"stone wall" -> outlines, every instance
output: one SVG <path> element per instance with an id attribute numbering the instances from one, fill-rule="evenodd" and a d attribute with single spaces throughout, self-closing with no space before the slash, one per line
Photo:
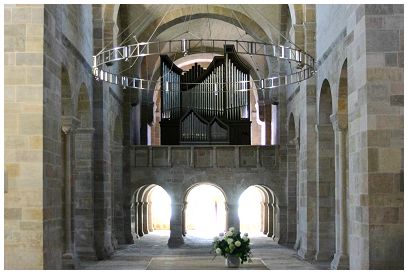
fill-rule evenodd
<path id="1" fill-rule="evenodd" d="M 162 186 L 166 189 L 166 185 L 175 183 L 181 188 L 187 189 L 191 184 L 209 181 L 223 186 L 223 181 L 228 181 L 228 184 L 234 184 L 236 189 L 232 192 L 240 192 L 246 189 L 249 185 L 257 184 L 269 186 L 272 190 L 276 191 L 279 199 L 284 200 L 284 194 L 281 194 L 282 184 L 278 179 L 272 179 L 273 175 L 278 173 L 279 169 L 279 154 L 277 154 L 277 147 L 246 146 L 152 146 L 134 146 L 131 150 L 131 161 L 132 173 L 130 185 L 126 186 L 126 194 L 130 197 L 136 189 L 146 183 L 155 183 Z M 261 173 L 265 176 L 253 176 L 251 173 L 256 174 Z M 237 198 L 234 195 L 230 198 Z"/>
<path id="2" fill-rule="evenodd" d="M 361 113 L 361 120 L 364 121 L 364 126 L 360 126 L 360 134 L 362 141 L 361 153 L 364 155 L 362 180 L 369 187 L 363 191 L 369 196 L 362 195 L 352 202 L 356 203 L 369 202 L 360 205 L 366 208 L 368 216 L 363 215 L 362 221 L 368 233 L 369 245 L 369 269 L 404 269 L 404 245 L 402 240 L 404 236 L 404 190 L 403 186 L 404 160 L 404 137 L 403 130 L 404 94 L 404 5 L 367 5 L 359 10 L 357 20 L 361 16 L 361 21 L 365 22 L 366 51 L 364 55 L 366 59 L 366 85 L 362 87 L 360 94 L 364 96 L 359 100 L 360 104 L 367 105 Z M 356 210 L 356 217 L 360 213 Z"/>
<path id="3" fill-rule="evenodd" d="M 222 189 L 226 196 L 227 203 L 234 208 L 238 206 L 239 197 L 249 186 L 258 185 L 271 189 L 277 199 L 277 204 L 280 214 L 280 235 L 275 235 L 278 242 L 287 243 L 287 211 L 286 182 L 280 177 L 280 169 L 283 164 L 278 146 L 133 146 L 130 150 L 130 182 L 124 186 L 124 204 L 129 204 L 136 190 L 143 186 L 155 184 L 163 187 L 174 200 L 180 202 L 192 186 L 201 183 L 211 183 Z M 232 218 L 229 222 L 233 223 L 237 221 Z"/>
<path id="4" fill-rule="evenodd" d="M 44 253 L 44 263 L 46 269 L 57 269 L 62 268 L 62 255 L 71 252 L 75 258 L 81 252 L 92 250 L 93 240 L 93 223 L 86 220 L 92 220 L 93 216 L 92 203 L 93 197 L 88 183 L 93 175 L 92 165 L 90 161 L 92 157 L 92 147 L 90 147 L 93 132 L 92 123 L 92 77 L 89 72 L 91 68 L 92 58 L 92 20 L 91 5 L 45 5 L 44 52 L 45 67 L 44 72 L 44 103 L 44 121 L 46 140 L 44 144 L 45 157 L 44 200 L 47 206 L 45 210 L 48 214 L 44 221 L 45 238 Z M 71 232 L 67 231 L 68 206 L 71 217 L 70 226 Z M 62 127 L 68 128 L 71 132 L 62 137 L 61 132 Z M 69 232 L 71 240 L 71 248 L 67 247 L 67 238 Z M 70 157 L 68 171 L 66 156 L 68 152 Z M 69 151 L 65 151 L 68 138 L 70 143 Z M 71 199 L 67 198 L 67 186 L 71 194 Z"/>
<path id="5" fill-rule="evenodd" d="M 345 181 L 347 185 L 347 207 L 342 208 L 348 216 L 346 227 L 348 235 L 345 245 L 350 256 L 349 268 L 354 269 L 379 269 L 402 268 L 403 208 L 403 193 L 401 187 L 403 168 L 403 115 L 403 75 L 403 7 L 399 5 L 344 5 L 322 6 L 317 5 L 317 20 L 317 98 L 319 102 L 323 81 L 327 80 L 330 85 L 333 115 L 345 114 L 347 118 L 344 130 L 346 135 L 346 168 L 348 175 Z M 337 151 L 336 156 L 339 162 L 340 136 L 336 135 L 335 142 Z M 341 87 L 344 76 L 346 80 L 346 87 Z M 336 222 L 339 222 L 339 210 L 336 214 Z M 337 241 L 341 236 L 337 227 Z M 336 170 L 339 168 L 337 161 Z"/>
<path id="6" fill-rule="evenodd" d="M 43 69 L 44 5 L 5 5 L 4 10 L 4 106 L 5 113 L 4 120 L 4 138 L 5 182 L 6 180 L 4 199 L 4 269 L 42 269 L 44 265 L 44 249 L 45 241 L 43 223 L 45 202 L 43 196 L 44 189 L 43 182 L 44 177 L 43 170 L 44 166 L 43 159 L 44 128 L 43 121 Z"/>
<path id="7" fill-rule="evenodd" d="M 6 170 L 9 184 L 5 198 L 6 217 L 5 234 L 5 268 L 10 269 L 59 269 L 63 267 L 62 256 L 67 246 L 66 222 L 71 224 L 72 251 L 81 249 L 81 243 L 73 244 L 81 233 L 79 224 L 82 215 L 92 204 L 92 190 L 86 189 L 86 194 L 81 196 L 84 184 L 92 178 L 90 135 L 84 132 L 85 127 L 91 132 L 92 111 L 90 103 L 92 99 L 92 77 L 90 73 L 92 58 L 92 33 L 91 10 L 89 5 L 10 5 L 5 8 L 5 82 L 6 122 L 5 126 Z M 75 147 L 75 143 L 83 148 L 81 152 L 88 153 L 84 160 Z M 67 209 L 77 216 L 76 220 L 66 217 Z M 73 161 L 67 170 L 66 158 L 68 154 Z M 72 195 L 70 201 L 66 200 L 67 188 Z M 69 139 L 70 147 L 66 154 L 66 144 Z M 92 209 L 87 217 L 92 221 Z M 63 136 L 62 127 L 68 134 Z M 91 245 L 93 245 L 93 235 L 91 235 Z"/>

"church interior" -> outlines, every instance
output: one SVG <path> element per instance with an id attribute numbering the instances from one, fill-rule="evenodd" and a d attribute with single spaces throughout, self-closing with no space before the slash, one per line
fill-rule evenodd
<path id="1" fill-rule="evenodd" d="M 274 270 L 274 265 L 255 260 L 256 256 L 282 256 L 290 253 L 296 269 L 308 269 L 308 265 L 324 265 L 325 269 L 371 270 L 371 269 L 404 269 L 404 4 L 4 4 L 4 269 L 85 269 L 86 265 L 106 267 L 119 256 L 138 254 L 132 261 L 134 269 L 152 269 L 155 245 L 175 260 L 183 259 L 191 263 L 201 247 L 199 239 L 211 239 L 232 227 L 253 237 L 254 265 Z M 153 252 L 152 259 L 147 267 L 141 254 Z M 256 247 L 264 246 L 261 254 Z"/>

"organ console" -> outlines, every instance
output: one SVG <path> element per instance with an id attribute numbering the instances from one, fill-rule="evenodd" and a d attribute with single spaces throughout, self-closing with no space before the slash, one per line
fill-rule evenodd
<path id="1" fill-rule="evenodd" d="M 184 72 L 173 63 L 167 55 L 161 55 L 161 120 L 160 124 L 161 130 L 161 144 L 166 145 L 189 144 L 250 144 L 250 114 L 249 79 L 250 67 L 240 59 L 233 45 L 224 45 L 224 56 L 215 56 L 206 70 L 196 63 L 189 71 Z"/>

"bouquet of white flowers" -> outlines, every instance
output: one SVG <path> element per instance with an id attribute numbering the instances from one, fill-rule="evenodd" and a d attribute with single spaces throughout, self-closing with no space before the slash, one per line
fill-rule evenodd
<path id="1" fill-rule="evenodd" d="M 235 227 L 231 227 L 226 233 L 219 233 L 219 237 L 215 237 L 213 243 L 213 251 L 215 254 L 214 259 L 216 255 L 221 255 L 225 257 L 229 255 L 234 255 L 240 258 L 241 264 L 247 261 L 251 262 L 250 256 L 252 255 L 250 249 L 250 240 L 247 233 L 241 238 L 240 232 L 235 231 Z"/>

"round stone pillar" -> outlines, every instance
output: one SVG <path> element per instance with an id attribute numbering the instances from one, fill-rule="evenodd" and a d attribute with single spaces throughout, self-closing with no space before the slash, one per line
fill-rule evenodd
<path id="1" fill-rule="evenodd" d="M 275 212 L 274 205 L 271 203 L 267 203 L 269 215 L 268 222 L 268 232 L 267 236 L 273 238 L 275 238 L 275 234 L 274 229 L 275 229 L 274 225 L 275 221 Z"/>
<path id="2" fill-rule="evenodd" d="M 171 210 L 172 210 L 170 222 L 170 237 L 168 241 L 168 246 L 171 248 L 175 247 L 179 247 L 180 245 L 184 244 L 183 233 L 182 222 L 182 218 L 183 204 L 181 203 L 173 203 L 172 201 L 171 206 Z"/>
<path id="3" fill-rule="evenodd" d="M 226 204 L 227 208 L 227 228 L 232 227 L 234 227 L 236 231 L 240 231 L 240 222 L 238 213 L 238 209 L 239 205 L 236 203 L 228 203 Z"/>
<path id="4" fill-rule="evenodd" d="M 143 202 L 136 202 L 137 218 L 137 232 L 140 237 L 144 235 L 143 228 Z"/>
<path id="5" fill-rule="evenodd" d="M 336 158 L 337 166 L 338 170 L 336 170 L 336 190 L 335 195 L 336 207 L 335 205 L 336 215 L 335 223 L 336 231 L 336 251 L 333 259 L 331 263 L 331 269 L 349 269 L 348 242 L 347 205 L 346 169 L 347 167 L 346 152 L 347 130 L 347 115 L 338 113 L 330 116 L 330 117 L 338 144 L 338 154 Z"/>

